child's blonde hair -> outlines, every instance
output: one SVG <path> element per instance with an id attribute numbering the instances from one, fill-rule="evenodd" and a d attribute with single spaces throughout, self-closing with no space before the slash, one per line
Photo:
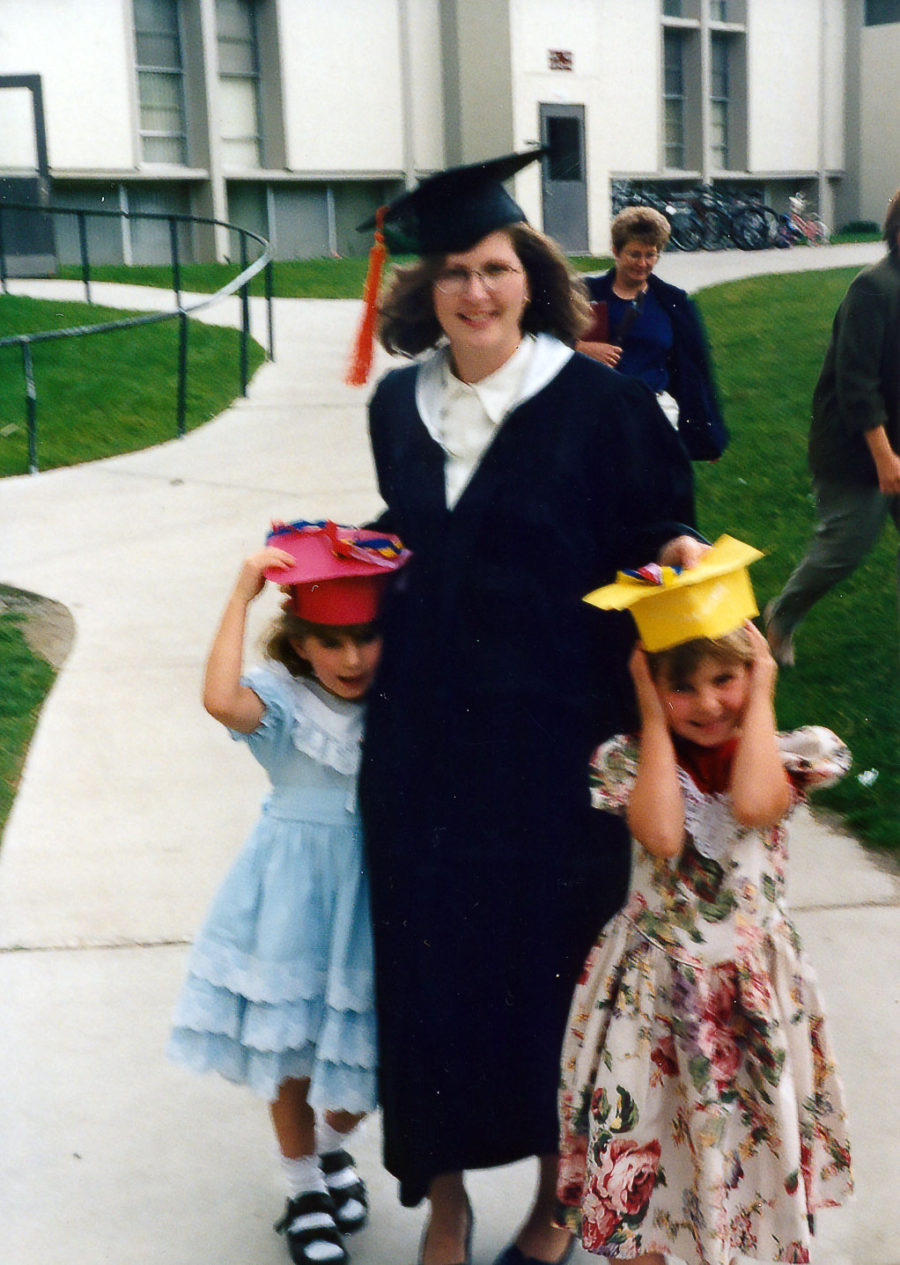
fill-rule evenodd
<path id="1" fill-rule="evenodd" d="M 311 635 L 326 638 L 337 633 L 345 634 L 355 639 L 363 637 L 373 629 L 374 623 L 343 625 L 319 624 L 302 618 L 285 609 L 275 620 L 264 637 L 262 647 L 265 657 L 284 666 L 294 677 L 309 677 L 313 675 L 312 667 L 309 661 L 297 652 L 295 643 L 302 642 Z"/>
<path id="2" fill-rule="evenodd" d="M 753 659 L 753 649 L 749 632 L 744 626 L 726 635 L 716 638 L 697 638 L 663 650 L 647 654 L 649 668 L 654 681 L 664 680 L 672 684 L 680 684 L 690 679 L 705 658 L 712 658 L 724 664 L 741 664 L 748 667 Z"/>

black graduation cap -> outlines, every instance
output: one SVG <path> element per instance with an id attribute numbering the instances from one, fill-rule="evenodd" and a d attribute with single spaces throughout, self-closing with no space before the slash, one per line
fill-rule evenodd
<path id="1" fill-rule="evenodd" d="M 386 245 L 392 253 L 441 254 L 466 250 L 495 230 L 526 219 L 524 213 L 502 184 L 547 151 L 543 148 L 535 148 L 523 153 L 514 153 L 473 164 L 448 169 L 426 178 L 413 190 L 406 192 L 386 207 L 383 213 L 383 228 Z M 374 216 L 359 226 L 359 231 L 371 231 L 377 223 Z"/>

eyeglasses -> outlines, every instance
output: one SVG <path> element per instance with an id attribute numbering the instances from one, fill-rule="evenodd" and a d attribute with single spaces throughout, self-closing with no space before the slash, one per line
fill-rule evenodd
<path id="1" fill-rule="evenodd" d="M 495 293 L 509 283 L 513 277 L 522 276 L 523 270 L 503 263 L 489 263 L 480 269 L 470 269 L 463 267 L 454 267 L 443 270 L 435 277 L 434 284 L 445 295 L 458 296 L 464 293 L 472 281 L 477 278 L 488 293 Z"/>
<path id="2" fill-rule="evenodd" d="M 623 257 L 630 262 L 642 262 L 655 263 L 659 257 L 659 251 L 654 248 L 644 251 L 634 249 L 624 250 L 622 253 Z"/>

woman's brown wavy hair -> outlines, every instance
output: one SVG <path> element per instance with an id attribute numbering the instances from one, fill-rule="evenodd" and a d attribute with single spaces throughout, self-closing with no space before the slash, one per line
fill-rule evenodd
<path id="1" fill-rule="evenodd" d="M 523 222 L 503 228 L 525 270 L 528 281 L 530 300 L 521 319 L 524 333 L 549 333 L 572 346 L 592 321 L 586 286 L 555 242 Z M 436 346 L 445 337 L 433 309 L 433 282 L 445 264 L 446 255 L 423 256 L 413 265 L 395 268 L 390 285 L 379 306 L 378 338 L 388 352 L 414 356 Z"/>

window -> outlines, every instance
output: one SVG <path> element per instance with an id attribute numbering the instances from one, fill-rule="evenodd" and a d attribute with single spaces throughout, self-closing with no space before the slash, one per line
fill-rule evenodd
<path id="1" fill-rule="evenodd" d="M 866 0 L 865 7 L 865 25 L 869 26 L 894 23 L 900 23 L 900 0 Z"/>
<path id="2" fill-rule="evenodd" d="M 227 165 L 259 168 L 263 159 L 260 127 L 258 46 L 253 0 L 216 0 L 216 12 L 221 104 L 223 158 Z"/>
<path id="3" fill-rule="evenodd" d="M 723 23 L 729 21 L 728 12 L 728 4 L 727 0 L 710 0 L 709 16 L 711 21 Z"/>
<path id="4" fill-rule="evenodd" d="M 685 169 L 685 111 L 684 88 L 684 43 L 681 31 L 664 30 L 664 164 L 666 168 Z"/>
<path id="5" fill-rule="evenodd" d="M 556 116 L 547 117 L 547 129 L 546 142 L 549 148 L 548 163 L 548 178 L 554 181 L 583 181 L 581 145 L 582 127 L 580 118 Z"/>
<path id="6" fill-rule="evenodd" d="M 663 7 L 663 15 L 673 17 L 683 17 L 682 6 L 682 0 L 664 0 Z"/>
<path id="7" fill-rule="evenodd" d="M 723 170 L 729 168 L 729 133 L 728 124 L 730 93 L 729 84 L 729 41 L 726 35 L 713 33 L 710 44 L 711 61 L 710 70 L 710 156 L 713 167 Z"/>
<path id="8" fill-rule="evenodd" d="M 177 0 L 134 0 L 134 13 L 141 147 L 143 160 L 147 162 L 183 164 L 187 161 L 182 62 Z"/>

